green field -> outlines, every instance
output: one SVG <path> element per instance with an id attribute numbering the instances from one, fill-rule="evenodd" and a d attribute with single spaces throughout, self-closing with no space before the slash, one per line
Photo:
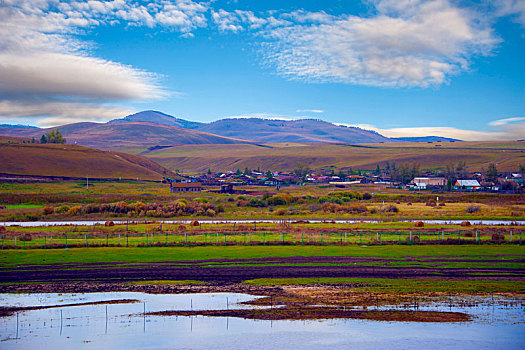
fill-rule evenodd
<path id="1" fill-rule="evenodd" d="M 504 245 L 498 246 L 475 246 L 471 245 L 459 246 L 435 246 L 430 246 L 322 246 L 241 246 L 177 247 L 124 248 L 116 247 L 53 249 L 9 250 L 0 251 L 0 264 L 5 267 L 26 264 L 95 263 L 125 262 L 126 263 L 194 261 L 205 260 L 236 259 L 251 259 L 272 257 L 315 256 L 348 256 L 395 259 L 402 261 L 410 257 L 426 260 L 436 256 L 453 258 L 458 257 L 471 259 L 474 265 L 476 260 L 484 260 L 491 256 L 505 266 L 506 256 L 521 257 L 525 256 L 525 247 Z"/>

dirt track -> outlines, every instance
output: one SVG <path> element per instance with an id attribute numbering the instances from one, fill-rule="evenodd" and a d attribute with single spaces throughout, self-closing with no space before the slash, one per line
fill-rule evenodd
<path id="1" fill-rule="evenodd" d="M 34 282 L 96 282 L 101 283 L 146 280 L 197 280 L 222 285 L 241 282 L 245 280 L 261 278 L 283 278 L 354 277 L 381 278 L 437 278 L 525 280 L 525 263 L 523 268 L 448 268 L 440 267 L 446 262 L 467 262 L 472 260 L 452 259 L 434 259 L 425 261 L 430 267 L 395 267 L 383 266 L 391 260 L 383 259 L 344 257 L 291 257 L 289 258 L 272 258 L 241 260 L 221 260 L 160 262 L 133 264 L 121 263 L 86 264 L 22 265 L 16 267 L 0 268 L 0 282 L 7 283 Z M 506 260 L 506 261 L 524 263 L 525 259 Z M 492 260 L 476 261 L 490 263 Z M 266 265 L 249 265 L 256 263 Z M 340 264 L 334 266 L 325 264 Z"/>

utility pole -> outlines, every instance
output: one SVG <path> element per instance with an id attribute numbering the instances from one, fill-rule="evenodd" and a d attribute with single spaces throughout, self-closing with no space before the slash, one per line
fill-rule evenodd
<path id="1" fill-rule="evenodd" d="M 88 175 L 86 175 L 86 189 L 89 190 L 89 184 Z"/>

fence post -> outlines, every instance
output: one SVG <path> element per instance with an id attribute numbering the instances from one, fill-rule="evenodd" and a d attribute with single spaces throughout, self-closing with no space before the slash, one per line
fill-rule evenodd
<path id="1" fill-rule="evenodd" d="M 283 236 L 283 232 L 281 232 L 281 244 L 283 244 L 284 240 Z"/>
<path id="2" fill-rule="evenodd" d="M 249 235 L 249 243 L 251 246 L 252 240 L 252 234 L 250 230 Z"/>
<path id="3" fill-rule="evenodd" d="M 341 246 L 343 242 L 342 237 L 342 232 L 340 232 L 340 244 Z"/>
<path id="4" fill-rule="evenodd" d="M 362 231 L 360 231 L 360 245 L 362 245 Z"/>
<path id="5" fill-rule="evenodd" d="M 44 247 L 47 248 L 47 235 L 45 235 L 44 238 Z M 2 242 L 2 247 L 3 245 L 3 240 Z"/>
<path id="6" fill-rule="evenodd" d="M 501 244 L 501 233 L 502 232 L 498 231 L 498 245 Z"/>
<path id="7" fill-rule="evenodd" d="M 168 232 L 166 232 L 165 235 L 165 245 L 168 246 Z"/>
<path id="8" fill-rule="evenodd" d="M 266 245 L 265 236 L 265 231 L 263 231 L 263 245 Z"/>
<path id="9" fill-rule="evenodd" d="M 150 243 L 148 241 L 149 239 L 147 231 L 145 234 L 146 238 L 146 247 L 148 247 L 148 243 Z"/>
<path id="10" fill-rule="evenodd" d="M 129 235 L 130 234 L 126 233 L 126 246 L 129 247 Z"/>
<path id="11" fill-rule="evenodd" d="M 243 242 L 245 246 L 246 244 L 246 232 L 243 232 Z"/>
<path id="12" fill-rule="evenodd" d="M 401 243 L 401 231 L 398 231 L 398 245 L 402 244 Z"/>
<path id="13" fill-rule="evenodd" d="M 345 230 L 345 243 L 348 243 L 347 238 L 347 233 Z"/>
<path id="14" fill-rule="evenodd" d="M 2 251 L 4 248 L 4 235 L 2 235 Z"/>
<path id="15" fill-rule="evenodd" d="M 224 244 L 226 247 L 227 243 L 227 235 L 225 231 L 224 236 Z"/>
<path id="16" fill-rule="evenodd" d="M 321 232 L 321 245 L 323 245 L 323 232 Z"/>
<path id="17" fill-rule="evenodd" d="M 461 244 L 460 235 L 461 231 L 458 231 L 458 244 Z"/>
<path id="18" fill-rule="evenodd" d="M 108 234 L 106 234 L 106 247 L 110 246 L 109 245 L 109 241 Z"/>
<path id="19" fill-rule="evenodd" d="M 121 236 L 119 232 L 118 237 L 118 245 L 120 248 L 121 244 Z"/>
<path id="20" fill-rule="evenodd" d="M 418 244 L 421 244 L 421 234 L 419 230 L 418 233 Z"/>
<path id="21" fill-rule="evenodd" d="M 85 234 L 85 247 L 88 247 L 87 236 L 87 234 Z"/>
<path id="22" fill-rule="evenodd" d="M 68 247 L 67 238 L 67 234 L 65 234 L 65 241 L 66 249 Z"/>
<path id="23" fill-rule="evenodd" d="M 185 246 L 188 246 L 187 233 L 186 231 L 185 234 Z"/>
<path id="24" fill-rule="evenodd" d="M 205 235 L 204 239 L 205 237 L 205 243 L 204 241 L 206 247 L 207 245 L 207 234 L 206 231 L 204 235 Z"/>
<path id="25" fill-rule="evenodd" d="M 513 236 L 513 232 L 511 229 L 510 234 L 510 242 L 512 245 Z"/>
<path id="26" fill-rule="evenodd" d="M 379 232 L 379 242 L 381 246 L 382 244 L 382 234 L 383 233 Z"/>
<path id="27" fill-rule="evenodd" d="M 412 231 L 410 231 L 409 242 L 411 245 L 412 243 Z"/>
<path id="28" fill-rule="evenodd" d="M 17 247 L 17 237 L 15 234 L 15 238 L 14 236 L 15 240 L 14 241 L 15 245 L 14 243 L 15 247 Z"/>
<path id="29" fill-rule="evenodd" d="M 521 245 L 521 233 L 522 233 L 520 230 L 519 237 L 519 245 Z"/>
<path id="30" fill-rule="evenodd" d="M 304 232 L 302 232 L 302 239 L 301 244 L 304 245 Z"/>

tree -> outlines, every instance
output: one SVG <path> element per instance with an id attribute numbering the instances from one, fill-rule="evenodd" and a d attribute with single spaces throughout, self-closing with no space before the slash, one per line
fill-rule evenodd
<path id="1" fill-rule="evenodd" d="M 377 164 L 375 172 L 375 175 L 379 175 L 381 174 L 381 170 L 379 164 Z"/>
<path id="2" fill-rule="evenodd" d="M 46 135 L 42 135 L 40 139 L 40 143 L 42 144 L 46 144 L 47 143 L 47 139 Z"/>
<path id="3" fill-rule="evenodd" d="M 250 174 L 250 170 L 246 167 L 244 171 L 244 175 L 246 175 Z"/>
<path id="4" fill-rule="evenodd" d="M 45 136 L 46 142 L 42 142 L 42 137 L 41 139 L 41 143 L 48 143 L 63 144 L 67 141 L 63 137 L 59 130 L 60 129 L 53 129 L 50 131 L 45 135 L 43 135 L 43 137 Z"/>
<path id="5" fill-rule="evenodd" d="M 241 172 L 239 168 L 236 170 L 236 174 L 237 176 L 241 175 Z"/>
<path id="6" fill-rule="evenodd" d="M 212 173 L 210 168 L 209 167 L 207 174 L 210 175 L 212 174 L 210 173 Z"/>
<path id="7" fill-rule="evenodd" d="M 269 179 L 273 178 L 273 175 L 271 171 L 269 169 L 266 174 L 266 177 Z"/>
<path id="8" fill-rule="evenodd" d="M 494 163 L 490 163 L 486 174 L 487 176 L 487 180 L 492 182 L 496 182 L 498 177 L 498 172 L 495 164 Z"/>

